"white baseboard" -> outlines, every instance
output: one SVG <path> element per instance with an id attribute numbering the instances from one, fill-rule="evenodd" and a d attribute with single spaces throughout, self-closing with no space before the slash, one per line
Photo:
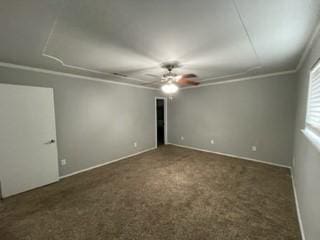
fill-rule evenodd
<path id="1" fill-rule="evenodd" d="M 152 150 L 156 149 L 156 147 L 154 147 L 136 153 L 121 157 L 121 158 L 116 159 L 100 164 L 84 169 L 68 174 L 64 175 L 59 177 L 59 179 L 63 179 L 80 173 L 84 172 L 100 167 L 116 162 L 122 160 L 138 155 Z"/>
<path id="2" fill-rule="evenodd" d="M 218 152 L 212 151 L 210 150 L 197 148 L 189 146 L 176 144 L 172 143 L 167 143 L 176 146 L 190 149 L 194 150 L 198 150 L 199 151 L 211 153 L 220 155 L 225 156 L 242 159 L 245 160 L 257 162 L 270 165 L 286 168 L 291 169 L 291 167 L 290 166 L 274 163 L 269 162 L 246 157 L 230 154 Z"/>
<path id="3" fill-rule="evenodd" d="M 299 204 L 299 203 L 296 190 L 294 178 L 293 172 L 291 169 L 291 174 L 293 190 L 295 199 L 295 203 L 296 207 L 297 215 L 300 229 L 302 240 L 306 240 L 304 230 L 303 224 L 302 220 L 301 215 Z"/>

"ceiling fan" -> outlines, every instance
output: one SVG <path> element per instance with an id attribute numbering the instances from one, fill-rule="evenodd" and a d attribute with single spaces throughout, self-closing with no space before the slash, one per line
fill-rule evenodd
<path id="1" fill-rule="evenodd" d="M 195 86 L 201 84 L 199 83 L 197 75 L 192 73 L 179 75 L 173 72 L 174 69 L 180 67 L 180 64 L 177 62 L 171 62 L 167 63 L 164 63 L 160 66 L 168 71 L 164 74 L 162 76 L 159 80 L 153 82 L 147 83 L 145 84 L 152 84 L 160 81 L 162 84 L 161 88 L 164 93 L 169 94 L 173 94 L 178 91 L 179 87 L 177 86 Z"/>

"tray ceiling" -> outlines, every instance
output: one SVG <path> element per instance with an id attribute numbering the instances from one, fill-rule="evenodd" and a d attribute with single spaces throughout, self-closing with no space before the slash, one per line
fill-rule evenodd
<path id="1" fill-rule="evenodd" d="M 31 0 L 27 1 L 3 0 L 0 7 L 0 25 L 3 33 L 0 48 L 0 61 L 101 78 L 140 85 L 146 82 L 152 82 L 159 78 L 163 72 L 159 64 L 168 61 L 179 61 L 182 66 L 175 71 L 179 73 L 196 73 L 204 83 L 216 82 L 234 77 L 243 77 L 295 69 L 303 51 L 317 23 L 320 10 L 320 0 L 273 0 L 269 1 L 235 0 L 161 0 L 113 0 Z M 115 76 L 114 73 L 125 75 L 128 77 Z"/>

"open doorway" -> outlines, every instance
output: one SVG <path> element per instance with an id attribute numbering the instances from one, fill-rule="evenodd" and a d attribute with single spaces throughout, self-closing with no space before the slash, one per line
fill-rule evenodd
<path id="1" fill-rule="evenodd" d="M 158 97 L 157 96 L 155 100 L 156 114 L 156 143 L 157 147 L 166 144 L 167 126 L 166 121 L 167 123 L 167 103 L 166 98 Z"/>

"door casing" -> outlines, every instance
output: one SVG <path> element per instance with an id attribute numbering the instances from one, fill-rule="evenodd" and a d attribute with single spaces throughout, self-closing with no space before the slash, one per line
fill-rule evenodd
<path id="1" fill-rule="evenodd" d="M 164 100 L 164 132 L 165 136 L 164 137 L 164 141 L 166 145 L 168 143 L 167 134 L 168 125 L 167 116 L 167 98 L 165 97 L 155 97 L 154 104 L 155 102 L 155 148 L 157 148 L 157 130 L 157 99 L 161 99 Z"/>

